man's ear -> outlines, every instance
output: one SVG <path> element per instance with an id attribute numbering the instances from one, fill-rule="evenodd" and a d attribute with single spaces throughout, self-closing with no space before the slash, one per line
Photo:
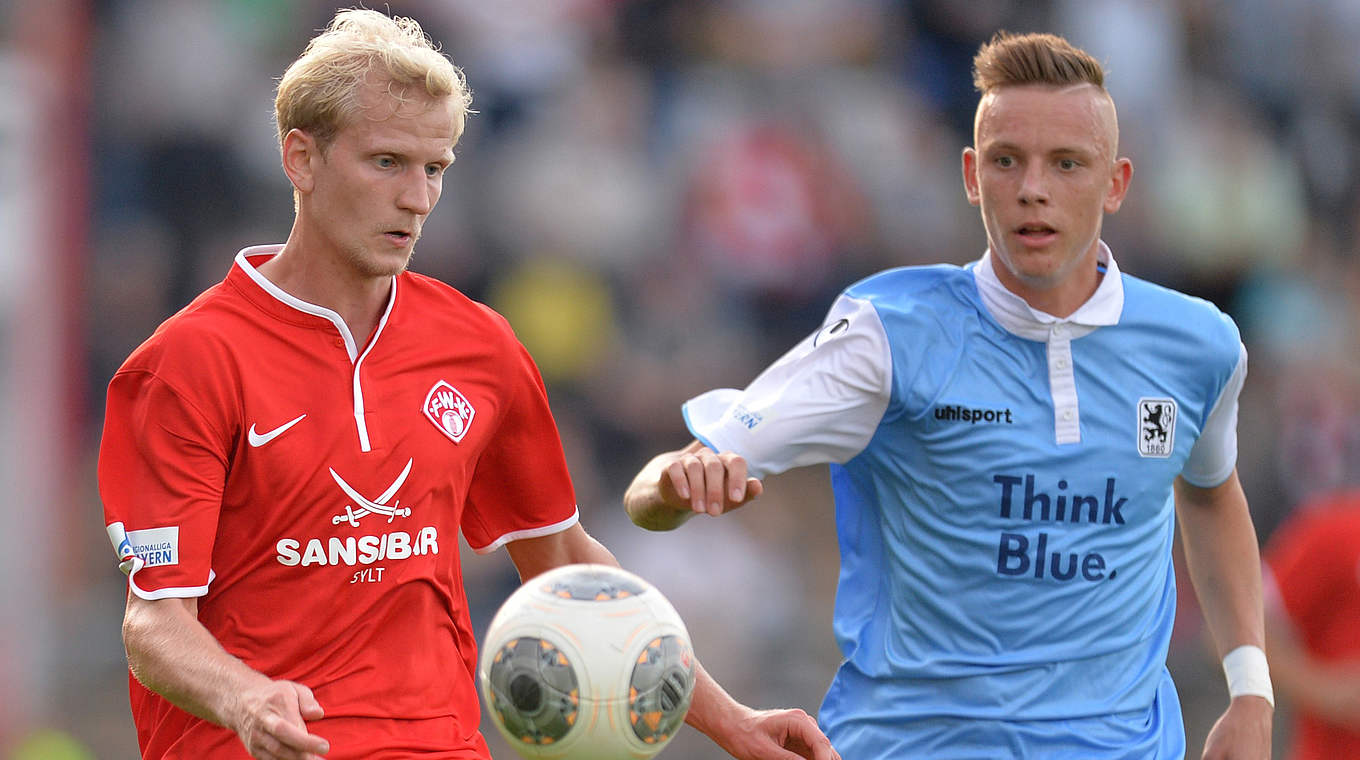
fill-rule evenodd
<path id="1" fill-rule="evenodd" d="M 1103 206 L 1105 212 L 1109 214 L 1116 213 L 1122 205 L 1123 201 L 1127 194 L 1133 171 L 1132 162 L 1127 158 L 1121 158 L 1116 160 L 1112 168 L 1111 181 Z"/>
<path id="2" fill-rule="evenodd" d="M 314 162 L 322 159 L 319 147 L 314 137 L 305 131 L 294 128 L 285 135 L 282 145 L 282 163 L 285 172 L 297 192 L 303 194 L 310 193 L 314 185 Z"/>
<path id="3" fill-rule="evenodd" d="M 978 157 L 975 149 L 971 146 L 963 148 L 962 157 L 962 172 L 965 191 L 968 202 L 974 206 L 980 206 L 981 200 L 979 182 L 977 173 L 978 167 Z"/>

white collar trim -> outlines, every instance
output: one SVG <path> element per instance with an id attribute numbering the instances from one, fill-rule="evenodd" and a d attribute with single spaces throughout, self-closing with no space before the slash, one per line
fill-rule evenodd
<path id="1" fill-rule="evenodd" d="M 357 342 L 344 321 L 337 312 L 298 298 L 280 288 L 262 274 L 248 261 L 249 257 L 265 254 L 277 254 L 284 248 L 282 244 L 249 246 L 238 252 L 235 262 L 251 279 L 273 298 L 290 307 L 302 312 L 327 319 L 332 322 L 343 338 L 349 358 L 353 363 L 359 356 Z M 388 303 L 379 323 L 378 334 L 389 317 L 395 301 L 397 281 L 394 276 Z M 376 333 L 370 343 L 376 342 Z"/>
<path id="2" fill-rule="evenodd" d="M 1047 341 L 1054 326 L 1066 325 L 1071 338 L 1082 337 L 1099 327 L 1117 324 L 1123 309 L 1124 293 L 1119 269 L 1109 248 L 1101 240 L 1098 251 L 1098 261 L 1107 268 L 1094 294 L 1068 318 L 1060 318 L 1034 308 L 1022 298 L 1009 290 L 1001 283 L 994 270 L 995 263 L 989 249 L 972 267 L 975 281 L 982 300 L 989 313 L 1007 330 L 1023 338 L 1039 341 Z"/>

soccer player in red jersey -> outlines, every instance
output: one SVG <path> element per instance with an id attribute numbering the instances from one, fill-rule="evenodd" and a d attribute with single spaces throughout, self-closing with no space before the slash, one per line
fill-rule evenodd
<path id="1" fill-rule="evenodd" d="M 1266 618 L 1267 646 L 1274 681 L 1294 705 L 1292 743 L 1287 757 L 1291 760 L 1325 760 L 1360 757 L 1360 489 L 1316 498 L 1302 506 L 1273 534 L 1265 555 L 1272 583 Z"/>
<path id="2" fill-rule="evenodd" d="M 458 559 L 458 531 L 478 553 L 505 546 L 524 580 L 563 563 L 617 561 L 581 527 L 558 434 L 537 369 L 502 317 L 438 281 L 405 271 L 424 221 L 436 204 L 471 102 L 463 75 L 430 42 L 416 22 L 367 10 L 342 10 L 283 75 L 275 101 L 284 169 L 295 189 L 296 220 L 285 244 L 241 250 L 226 277 L 166 322 L 127 359 L 110 383 L 98 471 L 107 524 L 129 584 L 123 634 L 131 672 L 131 702 L 144 758 L 488 758 L 474 682 L 476 655 Z M 688 720 L 736 758 L 837 758 L 813 720 L 799 710 L 756 711 L 738 704 L 701 670 Z"/>

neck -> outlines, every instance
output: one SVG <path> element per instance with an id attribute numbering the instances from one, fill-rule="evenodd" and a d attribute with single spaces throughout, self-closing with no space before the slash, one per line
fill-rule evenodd
<path id="1" fill-rule="evenodd" d="M 358 346 L 364 346 L 386 309 L 391 293 L 392 275 L 372 276 L 362 274 L 343 264 L 343 255 L 336 253 L 323 254 L 318 247 L 309 245 L 296 226 L 278 255 L 260 266 L 258 271 L 282 290 L 300 299 L 336 312 L 345 323 Z"/>
<path id="2" fill-rule="evenodd" d="M 1032 281 L 1016 276 L 993 251 L 989 256 L 992 268 L 998 279 L 1006 289 L 1023 299 L 1032 309 L 1063 319 L 1071 316 L 1094 295 L 1104 277 L 1098 266 L 1098 256 L 1083 257 L 1070 271 L 1059 275 L 1054 281 Z"/>

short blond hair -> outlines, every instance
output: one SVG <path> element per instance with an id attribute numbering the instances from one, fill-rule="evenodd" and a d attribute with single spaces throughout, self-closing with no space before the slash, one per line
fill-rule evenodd
<path id="1" fill-rule="evenodd" d="M 1018 35 L 1002 30 L 998 32 L 980 48 L 973 61 L 973 80 L 976 90 L 985 94 L 1003 86 L 1036 84 L 1058 86 L 1084 84 L 1091 84 L 1104 91 L 1104 68 L 1094 57 L 1057 35 L 1037 33 Z"/>
<path id="2" fill-rule="evenodd" d="M 359 111 L 358 88 L 366 82 L 387 82 L 387 91 L 399 100 L 406 100 L 408 88 L 419 87 L 430 98 L 452 97 L 456 106 L 457 137 L 461 135 L 472 97 L 463 73 L 441 52 L 413 18 L 389 16 L 370 9 L 345 9 L 338 11 L 327 27 L 309 42 L 302 55 L 287 68 L 278 85 L 275 108 L 280 146 L 291 129 L 307 131 L 324 150 Z"/>

